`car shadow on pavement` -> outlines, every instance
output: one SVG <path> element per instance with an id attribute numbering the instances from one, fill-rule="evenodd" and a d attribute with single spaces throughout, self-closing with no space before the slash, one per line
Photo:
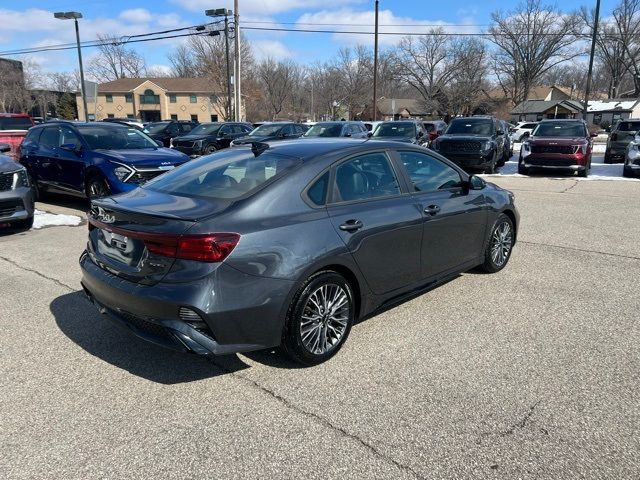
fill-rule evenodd
<path id="1" fill-rule="evenodd" d="M 45 194 L 41 194 L 41 198 L 36 203 L 36 208 L 42 210 L 47 208 L 47 205 L 52 205 L 77 210 L 83 213 L 89 211 L 90 203 L 88 199 L 67 195 L 46 192 Z"/>
<path id="2" fill-rule="evenodd" d="M 54 299 L 49 306 L 61 331 L 70 339 L 86 351 L 110 364 L 151 381 L 164 384 L 176 384 L 201 380 L 241 370 L 249 367 L 235 355 L 216 358 L 215 362 L 193 355 L 171 351 L 138 338 L 125 328 L 118 325 L 97 312 L 96 308 L 87 300 L 83 292 L 73 292 Z"/>

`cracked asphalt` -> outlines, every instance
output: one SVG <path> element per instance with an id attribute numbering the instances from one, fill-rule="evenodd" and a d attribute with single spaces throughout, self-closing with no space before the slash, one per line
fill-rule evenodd
<path id="1" fill-rule="evenodd" d="M 312 368 L 299 368 L 270 351 L 216 358 L 214 362 L 169 352 L 140 341 L 99 315 L 80 293 L 78 259 L 85 242 L 86 226 L 49 228 L 23 233 L 0 233 L 0 413 L 0 477 L 4 479 L 71 478 L 304 478 L 312 479 L 553 478 L 639 478 L 640 474 L 640 182 L 505 177 L 489 179 L 515 191 L 522 218 L 519 240 L 507 269 L 495 275 L 468 272 L 444 285 L 357 324 L 342 352 L 328 363 Z M 59 199 L 37 207 L 51 212 L 80 214 L 84 204 Z"/>

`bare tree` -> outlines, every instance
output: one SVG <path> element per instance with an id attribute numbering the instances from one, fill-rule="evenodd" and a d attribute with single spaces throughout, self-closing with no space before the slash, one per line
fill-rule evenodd
<path id="1" fill-rule="evenodd" d="M 47 78 L 46 87 L 54 91 L 61 92 L 74 92 L 79 90 L 79 83 L 80 83 L 76 77 L 75 72 L 51 72 L 46 75 Z"/>
<path id="2" fill-rule="evenodd" d="M 613 14 L 617 30 L 616 35 L 612 40 L 619 43 L 623 52 L 622 61 L 626 69 L 633 78 L 634 92 L 636 96 L 640 95 L 640 0 L 622 0 L 620 4 L 614 9 Z"/>
<path id="3" fill-rule="evenodd" d="M 187 45 L 180 45 L 167 55 L 173 69 L 173 75 L 177 77 L 197 77 L 200 73 L 193 50 Z"/>
<path id="4" fill-rule="evenodd" d="M 400 78 L 415 89 L 421 97 L 426 110 L 430 112 L 441 110 L 448 102 L 446 90 L 449 84 L 458 76 L 460 69 L 469 63 L 469 53 L 464 51 L 466 43 L 462 42 L 456 42 L 446 35 L 442 27 L 430 29 L 429 33 L 415 39 L 411 37 L 403 37 L 396 52 L 397 72 Z"/>
<path id="5" fill-rule="evenodd" d="M 12 62 L 2 62 L 0 65 L 0 111 L 7 112 L 29 112 L 34 105 L 35 101 L 31 94 L 30 90 L 36 88 L 41 77 L 41 71 L 39 65 L 30 58 L 26 57 L 22 61 L 20 65 Z"/>
<path id="6" fill-rule="evenodd" d="M 97 56 L 92 57 L 87 68 L 87 75 L 99 82 L 105 82 L 127 77 L 132 78 L 146 76 L 146 68 L 144 59 L 136 50 L 129 48 L 115 37 L 103 34 L 98 34 L 97 36 L 99 43 Z"/>
<path id="7" fill-rule="evenodd" d="M 489 30 L 491 41 L 497 46 L 494 58 L 494 69 L 500 83 L 516 104 L 526 99 L 530 90 L 548 70 L 576 55 L 576 38 L 573 34 L 580 19 L 575 15 L 565 15 L 554 7 L 540 5 L 540 0 L 526 0 L 512 12 L 504 13 L 500 11 L 492 13 L 492 25 Z"/>
<path id="8" fill-rule="evenodd" d="M 264 93 L 264 99 L 266 102 L 269 114 L 272 119 L 276 119 L 282 112 L 286 104 L 290 99 L 292 94 L 292 88 L 299 73 L 297 65 L 291 61 L 276 61 L 271 58 L 267 58 L 258 64 L 256 71 L 258 78 L 262 85 Z"/>
<path id="9" fill-rule="evenodd" d="M 471 115 L 477 103 L 480 93 L 487 83 L 486 78 L 488 71 L 488 53 L 486 45 L 483 41 L 468 37 L 453 41 L 452 49 L 456 56 L 456 70 L 454 76 L 445 90 L 448 101 L 448 114 L 453 115 Z"/>

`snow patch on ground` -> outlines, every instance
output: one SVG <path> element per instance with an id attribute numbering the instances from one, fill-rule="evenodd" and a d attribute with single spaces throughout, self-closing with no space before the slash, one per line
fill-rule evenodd
<path id="1" fill-rule="evenodd" d="M 592 152 L 595 153 L 605 153 L 606 149 L 606 144 L 594 144 L 592 148 Z"/>
<path id="2" fill-rule="evenodd" d="M 34 215 L 34 221 L 33 228 L 38 229 L 51 226 L 79 226 L 82 222 L 81 217 L 73 215 L 56 214 L 35 210 Z"/>
<path id="3" fill-rule="evenodd" d="M 581 178 L 568 174 L 564 176 L 553 176 L 549 173 L 545 174 L 544 172 L 537 174 L 534 173 L 533 176 L 540 176 L 550 178 L 559 179 L 574 178 L 577 180 L 596 181 L 594 180 L 623 181 L 640 182 L 640 179 L 634 178 L 626 178 L 622 176 L 623 170 L 623 164 L 603 164 L 603 156 L 595 155 L 592 158 L 592 165 L 590 173 L 587 178 Z M 481 174 L 482 177 L 499 177 L 503 176 L 520 177 L 528 177 L 524 175 L 517 174 L 518 160 L 518 152 L 502 167 L 498 168 L 497 174 Z"/>

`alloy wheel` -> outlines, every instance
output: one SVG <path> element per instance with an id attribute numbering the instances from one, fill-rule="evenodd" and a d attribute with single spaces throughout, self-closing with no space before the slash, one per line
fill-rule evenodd
<path id="1" fill-rule="evenodd" d="M 340 343 L 349 323 L 350 307 L 349 296 L 342 286 L 332 283 L 328 283 L 320 286 L 309 295 L 302 312 L 302 318 L 300 324 L 300 334 L 303 345 L 311 354 L 322 355 L 332 350 Z"/>
<path id="2" fill-rule="evenodd" d="M 104 180 L 99 178 L 95 178 L 90 181 L 88 189 L 89 197 L 92 198 L 98 198 L 110 195 L 109 194 L 108 188 Z"/>
<path id="3" fill-rule="evenodd" d="M 512 247 L 513 239 L 512 228 L 509 222 L 504 221 L 496 226 L 492 235 L 491 252 L 491 258 L 494 264 L 498 267 L 502 267 L 508 259 Z"/>

